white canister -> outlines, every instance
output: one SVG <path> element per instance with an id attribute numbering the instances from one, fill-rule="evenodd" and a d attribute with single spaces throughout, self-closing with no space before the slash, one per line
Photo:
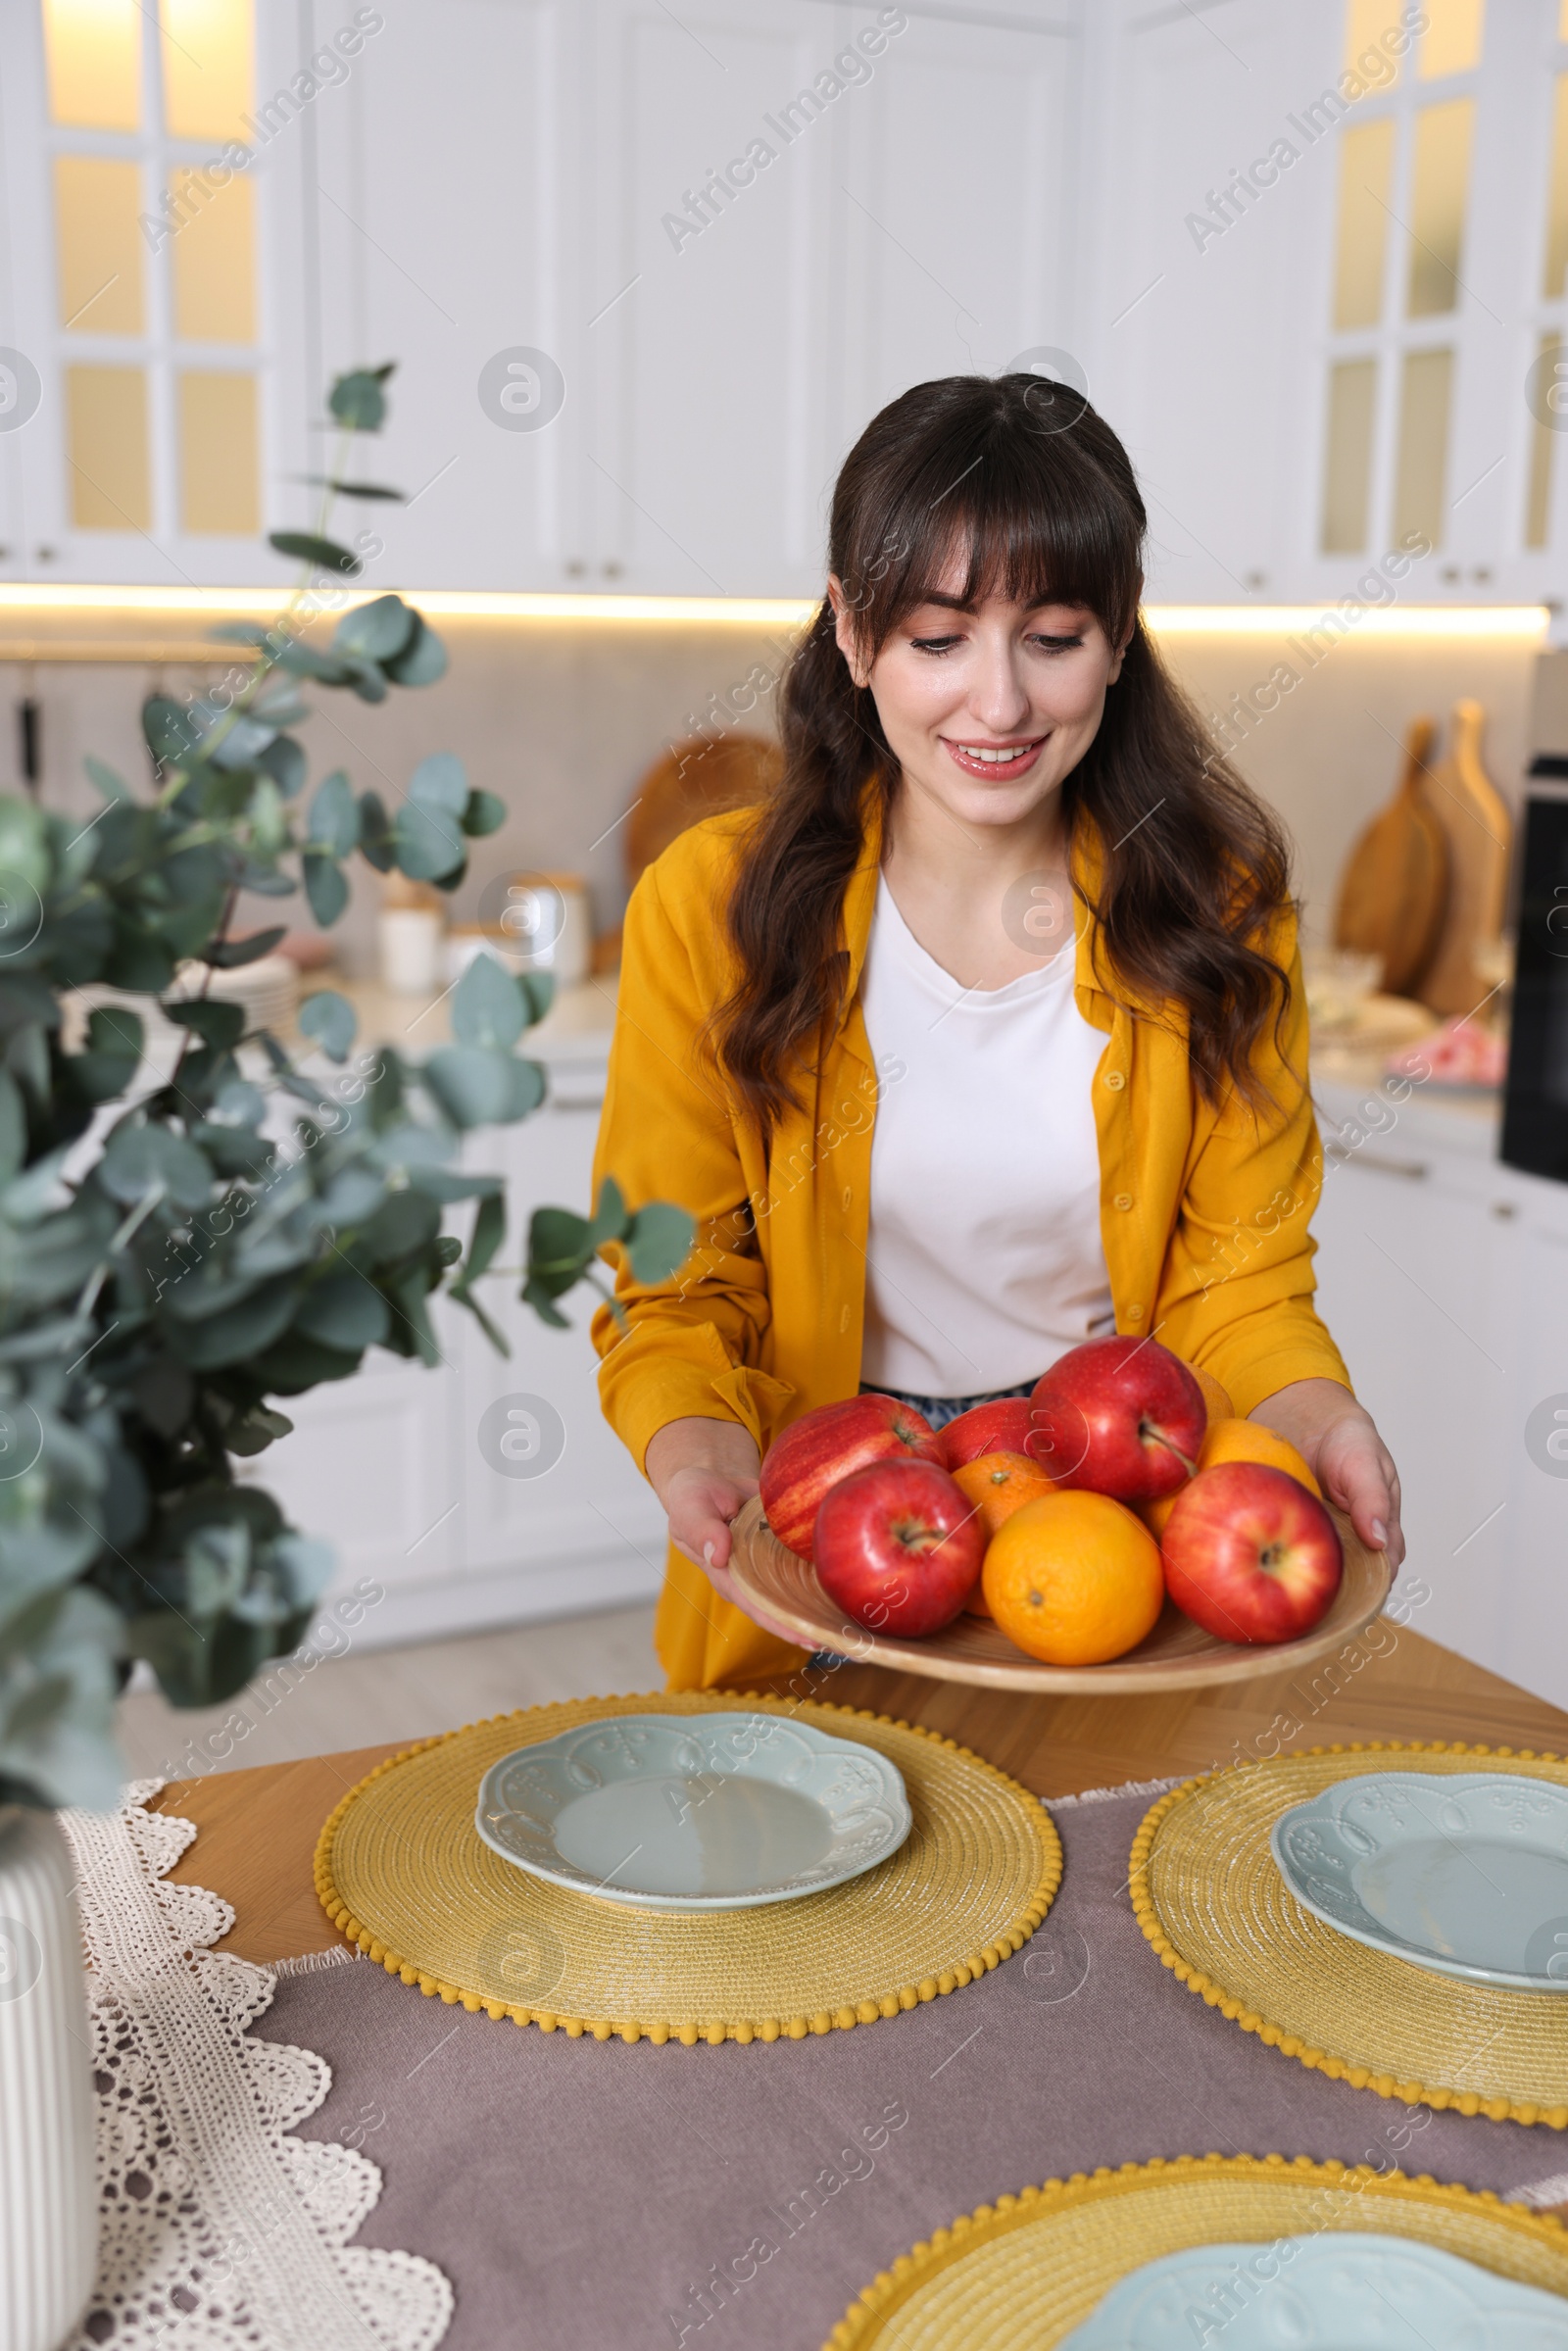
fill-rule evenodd
<path id="1" fill-rule="evenodd" d="M 377 927 L 379 970 L 382 985 L 392 993 L 410 996 L 429 996 L 441 986 L 444 923 L 439 913 L 420 907 L 386 906 L 379 912 Z"/>
<path id="2" fill-rule="evenodd" d="M 592 919 L 587 888 L 581 876 L 568 873 L 522 872 L 486 894 L 497 902 L 487 912 L 525 968 L 551 971 L 561 986 L 577 986 L 588 979 L 592 963 Z"/>

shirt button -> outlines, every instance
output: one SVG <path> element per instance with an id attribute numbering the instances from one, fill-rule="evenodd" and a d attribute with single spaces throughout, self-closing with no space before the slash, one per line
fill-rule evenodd
<path id="1" fill-rule="evenodd" d="M 1134 1206 L 1133 1198 L 1130 1194 L 1123 1192 L 1114 1196 L 1113 1204 L 1119 1211 L 1128 1211 Z"/>
<path id="2" fill-rule="evenodd" d="M 848 1332 L 851 1320 L 851 1307 L 846 1303 L 841 1309 L 840 1322 L 839 1326 L 841 1334 Z"/>
<path id="3" fill-rule="evenodd" d="M 1141 1322 L 1145 1317 L 1145 1307 L 1140 1304 L 1131 1304 L 1127 1309 L 1127 1320 L 1132 1323 Z"/>
<path id="4" fill-rule="evenodd" d="M 1105 1075 L 1104 1083 L 1107 1089 L 1114 1092 L 1119 1092 L 1124 1088 L 1126 1081 L 1124 1073 L 1114 1068 Z"/>

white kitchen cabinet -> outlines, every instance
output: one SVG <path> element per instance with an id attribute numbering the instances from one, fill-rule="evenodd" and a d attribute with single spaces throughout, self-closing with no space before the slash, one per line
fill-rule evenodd
<path id="1" fill-rule="evenodd" d="M 718 0 L 675 16 L 639 0 L 603 0 L 593 14 L 595 300 L 607 306 L 585 332 L 583 348 L 601 546 L 630 588 L 759 594 L 818 590 L 831 481 L 844 451 L 879 406 L 913 382 L 962 371 L 996 372 L 1027 347 L 1066 341 L 1063 226 L 1071 215 L 1070 97 L 1079 48 L 1070 26 L 991 16 Z"/>
<path id="2" fill-rule="evenodd" d="M 1485 1200 L 1435 1174 L 1432 1159 L 1406 1151 L 1396 1133 L 1386 1145 L 1369 1143 L 1329 1166 L 1312 1228 L 1318 1243 L 1318 1306 L 1344 1355 L 1358 1396 L 1372 1414 L 1396 1460 L 1401 1480 L 1410 1583 L 1419 1578 L 1432 1594 L 1411 1620 L 1416 1629 L 1497 1672 L 1510 1672 L 1509 1528 L 1505 1525 L 1509 1468 L 1511 1254 L 1518 1236 L 1515 1221 L 1495 1218 Z"/>
<path id="3" fill-rule="evenodd" d="M 515 1270 L 485 1282 L 485 1304 L 512 1344 L 511 1360 L 497 1356 L 469 1315 L 438 1300 L 434 1322 L 446 1361 L 433 1370 L 373 1349 L 359 1377 L 281 1401 L 296 1430 L 247 1467 L 303 1530 L 331 1542 L 339 1559 L 332 1594 L 368 1576 L 384 1593 L 367 1612 L 359 1638 L 370 1645 L 443 1636 L 651 1598 L 662 1582 L 665 1525 L 656 1499 L 599 1410 L 586 1291 L 564 1302 L 573 1328 L 552 1331 L 518 1301 Z M 598 1107 L 582 1101 L 549 1106 L 516 1128 L 485 1131 L 467 1139 L 467 1163 L 508 1177 L 509 1234 L 501 1265 L 516 1268 L 529 1213 L 539 1203 L 586 1206 Z M 494 1443 L 481 1446 L 481 1425 L 488 1410 L 507 1427 L 509 1409 L 516 1415 L 513 1464 L 529 1471 L 532 1428 L 558 1414 L 565 1446 L 539 1474 L 510 1475 Z"/>
<path id="4" fill-rule="evenodd" d="M 1512 1408 L 1505 1434 L 1508 1506 L 1505 1514 L 1511 1573 L 1504 1673 L 1561 1705 L 1568 1704 L 1568 1459 L 1560 1432 L 1568 1427 L 1568 1221 L 1555 1202 L 1532 1197 L 1551 1189 L 1526 1181 L 1510 1311 L 1516 1336 Z"/>
<path id="5" fill-rule="evenodd" d="M 386 429 L 363 467 L 406 491 L 411 504 L 359 510 L 386 544 L 367 577 L 466 588 L 561 588 L 586 542 L 584 421 L 576 349 L 582 263 L 582 159 L 573 101 L 578 13 L 555 0 L 386 0 L 384 29 L 367 46 L 335 115 L 321 117 L 310 227 L 319 259 L 313 277 L 311 379 L 301 390 L 318 408 L 325 381 L 351 367 L 397 361 Z M 520 353 L 542 351 L 566 372 L 566 398 L 557 414 L 550 382 Z"/>
<path id="6" fill-rule="evenodd" d="M 1432 1146 L 1444 1113 L 1417 1102 L 1397 1124 L 1331 1160 L 1315 1218 L 1319 1306 L 1401 1473 L 1408 1559 L 1403 1578 L 1408 1592 L 1430 1592 L 1411 1614 L 1413 1628 L 1554 1702 L 1568 1703 L 1568 1475 L 1546 1444 L 1558 1403 L 1568 1417 L 1568 1191 L 1501 1166 L 1474 1150 L 1463 1113 L 1448 1113 L 1454 1132 L 1447 1148 Z"/>

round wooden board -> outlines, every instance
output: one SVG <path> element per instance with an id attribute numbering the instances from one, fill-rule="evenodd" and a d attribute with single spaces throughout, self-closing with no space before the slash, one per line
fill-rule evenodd
<path id="1" fill-rule="evenodd" d="M 730 1575 L 747 1610 L 768 1628 L 808 1648 L 848 1654 L 857 1661 L 974 1686 L 1054 1694 L 1067 1692 L 1131 1695 L 1254 1679 L 1305 1666 L 1345 1646 L 1382 1611 L 1393 1581 L 1385 1553 L 1368 1551 L 1342 1513 L 1330 1507 L 1344 1546 L 1345 1574 L 1334 1604 L 1312 1632 L 1296 1641 L 1252 1646 L 1229 1644 L 1204 1632 L 1167 1601 L 1154 1630 L 1135 1648 L 1107 1664 L 1062 1668 L 1036 1662 L 1017 1649 L 990 1620 L 964 1614 L 941 1632 L 918 1641 L 882 1638 L 854 1623 L 825 1593 L 811 1566 L 787 1548 L 767 1527 L 760 1500 L 752 1500 L 735 1519 Z"/>

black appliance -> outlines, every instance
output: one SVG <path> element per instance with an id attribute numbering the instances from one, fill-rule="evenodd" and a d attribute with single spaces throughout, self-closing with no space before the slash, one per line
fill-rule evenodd
<path id="1" fill-rule="evenodd" d="M 1509 1056 L 1505 1085 L 1500 1157 L 1508 1164 L 1534 1174 L 1568 1183 L 1568 756 L 1542 753 L 1533 760 L 1527 785 L 1519 873 L 1518 941 Z"/>

